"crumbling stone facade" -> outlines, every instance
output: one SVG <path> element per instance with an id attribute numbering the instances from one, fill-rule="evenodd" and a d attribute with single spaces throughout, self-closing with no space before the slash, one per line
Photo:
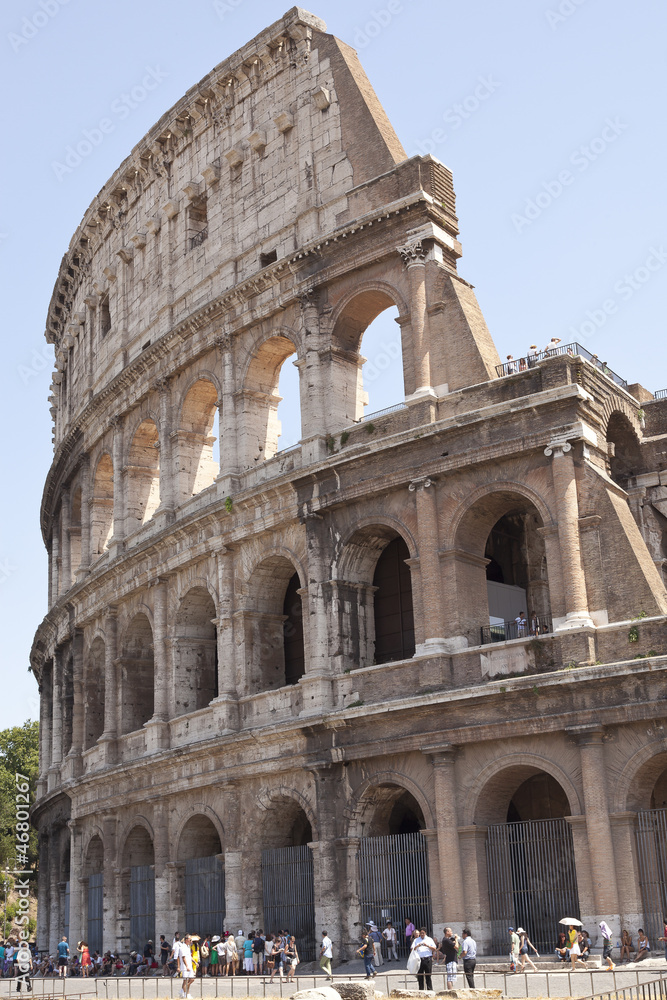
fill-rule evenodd
<path id="1" fill-rule="evenodd" d="M 505 375 L 473 291 L 457 269 L 461 254 L 451 172 L 431 156 L 407 158 L 354 53 L 312 15 L 296 7 L 194 86 L 137 145 L 88 209 L 63 259 L 48 315 L 47 338 L 57 348 L 52 400 L 55 454 L 42 501 L 42 530 L 49 553 L 50 608 L 37 633 L 30 661 L 41 692 L 41 765 L 35 819 L 40 836 L 38 945 L 52 950 L 64 929 L 69 890 L 69 938 L 90 937 L 92 886 L 103 886 L 103 946 L 127 949 L 133 931 L 132 873 L 149 868 L 155 884 L 155 931 L 170 934 L 188 920 L 185 884 L 190 860 L 214 857 L 224 870 L 225 927 L 265 926 L 261 851 L 309 844 L 313 856 L 315 928 L 327 927 L 341 957 L 358 939 L 361 840 L 420 828 L 426 846 L 434 928 L 466 922 L 487 950 L 491 947 L 492 911 L 487 830 L 507 822 L 566 817 L 572 831 L 580 914 L 591 925 L 603 916 L 615 928 L 644 918 L 634 831 L 638 812 L 667 806 L 666 476 L 667 405 L 638 386 L 624 387 L 576 351 L 555 353 Z M 389 305 L 398 307 L 405 389 L 403 405 L 364 421 L 362 334 Z M 298 447 L 279 452 L 278 379 L 282 363 L 296 352 L 303 436 Z M 517 637 L 489 643 L 490 594 L 525 594 L 526 612 L 549 626 L 521 628 Z"/>

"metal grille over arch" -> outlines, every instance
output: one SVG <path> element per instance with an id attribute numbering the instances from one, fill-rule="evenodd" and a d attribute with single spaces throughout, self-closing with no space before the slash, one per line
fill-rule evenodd
<path id="1" fill-rule="evenodd" d="M 155 873 L 153 865 L 131 866 L 130 873 L 130 948 L 142 953 L 147 940 L 155 940 Z"/>
<path id="2" fill-rule="evenodd" d="M 89 876 L 88 883 L 88 903 L 87 942 L 92 955 L 96 950 L 102 955 L 103 947 L 103 872 L 99 872 Z"/>
<path id="3" fill-rule="evenodd" d="M 316 955 L 313 856 L 311 848 L 305 844 L 282 848 L 270 848 L 262 851 L 262 881 L 264 922 L 268 933 L 284 929 L 295 936 L 299 955 L 302 961 L 315 961 Z"/>
<path id="4" fill-rule="evenodd" d="M 198 933 L 202 938 L 209 933 L 221 933 L 226 913 L 225 904 L 224 866 L 221 858 L 214 856 L 190 859 L 185 862 L 185 924 L 188 933 Z"/>
<path id="5" fill-rule="evenodd" d="M 667 808 L 640 810 L 637 817 L 636 837 L 639 878 L 644 915 L 644 929 L 650 941 L 656 942 L 665 933 L 663 919 L 667 919 Z"/>

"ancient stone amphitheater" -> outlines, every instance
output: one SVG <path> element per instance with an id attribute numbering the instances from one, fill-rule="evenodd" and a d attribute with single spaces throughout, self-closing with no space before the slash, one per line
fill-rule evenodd
<path id="1" fill-rule="evenodd" d="M 561 344 L 502 366 L 469 282 L 457 270 L 461 253 L 451 172 L 433 157 L 407 157 L 355 54 L 316 17 L 295 7 L 196 84 L 140 141 L 88 208 L 62 260 L 48 314 L 46 336 L 57 352 L 52 391 L 55 454 L 44 492 L 40 523 L 50 558 L 50 608 L 37 633 L 30 661 L 41 691 L 41 768 L 34 817 L 40 837 L 38 945 L 52 950 L 60 936 L 126 951 L 162 933 L 290 927 L 308 958 L 326 927 L 341 958 L 354 947 L 361 920 L 469 924 L 486 954 L 505 949 L 507 922 L 524 924 L 538 947 L 551 947 L 559 915 L 646 927 L 653 938 L 666 898 L 667 811 L 666 468 L 667 402 L 628 382 L 577 345 Z M 392 305 L 398 310 L 405 394 L 388 410 L 365 417 L 363 337 L 372 320 Z M 281 452 L 278 383 L 282 364 L 295 354 L 300 387 L 301 441 Z"/>

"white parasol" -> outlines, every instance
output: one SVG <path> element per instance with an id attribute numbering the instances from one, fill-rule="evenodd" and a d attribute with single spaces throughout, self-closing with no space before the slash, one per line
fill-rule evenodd
<path id="1" fill-rule="evenodd" d="M 565 917 L 559 920 L 559 924 L 583 927 L 582 922 L 576 918 Z"/>

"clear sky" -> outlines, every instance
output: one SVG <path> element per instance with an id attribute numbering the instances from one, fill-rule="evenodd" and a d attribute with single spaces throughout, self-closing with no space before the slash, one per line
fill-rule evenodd
<path id="1" fill-rule="evenodd" d="M 667 33 L 667 6 L 654 0 L 514 0 L 510 5 L 491 0 L 319 0 L 309 8 L 326 21 L 329 30 L 358 49 L 363 64 L 408 154 L 430 151 L 453 170 L 464 255 L 459 270 L 474 286 L 501 355 L 521 355 L 531 343 L 544 346 L 553 336 L 581 342 L 630 382 L 639 381 L 652 391 L 667 387 L 664 315 L 667 279 L 665 38 Z M 39 510 L 44 479 L 52 458 L 48 393 L 53 357 L 43 335 L 48 304 L 62 254 L 88 204 L 138 140 L 161 115 L 213 67 L 286 11 L 286 3 L 256 0 L 5 0 L 0 13 L 3 138 L 0 261 L 4 282 L 2 391 L 3 473 L 0 563 L 3 687 L 0 729 L 38 715 L 35 683 L 26 671 L 33 632 L 46 611 L 46 558 L 39 530 Z M 398 400 L 400 380 L 392 347 L 398 327 L 389 320 L 364 342 L 372 410 Z M 77 164 L 63 172 L 68 146 L 76 146 L 102 118 L 111 118 L 114 128 Z M 154 86 L 140 102 L 129 96 L 149 72 Z M 282 446 L 294 436 L 286 413 Z"/>

